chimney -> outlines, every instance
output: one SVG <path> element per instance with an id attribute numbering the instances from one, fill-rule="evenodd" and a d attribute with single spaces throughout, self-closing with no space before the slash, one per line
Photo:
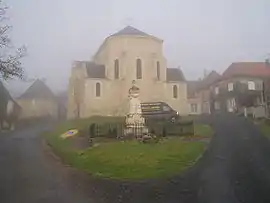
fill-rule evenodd
<path id="1" fill-rule="evenodd" d="M 265 62 L 266 66 L 270 68 L 270 55 L 268 55 L 268 56 L 265 60 Z"/>
<path id="2" fill-rule="evenodd" d="M 270 67 L 269 64 L 270 66 L 270 62 L 268 57 L 265 61 L 265 64 Z"/>

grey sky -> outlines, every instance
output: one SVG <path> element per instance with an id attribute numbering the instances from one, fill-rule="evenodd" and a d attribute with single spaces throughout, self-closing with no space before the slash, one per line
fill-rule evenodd
<path id="1" fill-rule="evenodd" d="M 48 85 L 56 91 L 66 89 L 72 60 L 89 60 L 93 55 L 105 37 L 125 27 L 129 22 L 133 26 L 143 31 L 156 36 L 164 40 L 164 51 L 169 67 L 181 66 L 187 79 L 193 79 L 202 75 L 204 69 L 214 69 L 222 73 L 233 61 L 263 61 L 270 52 L 270 0 L 264 0 L 148 0 L 76 0 L 5 0 L 10 7 L 10 22 L 13 27 L 12 35 L 15 45 L 27 44 L 29 57 L 24 59 L 25 68 L 30 77 L 46 77 Z M 12 81 L 9 86 L 12 90 L 20 83 Z M 28 85 L 20 85 L 21 88 Z"/>

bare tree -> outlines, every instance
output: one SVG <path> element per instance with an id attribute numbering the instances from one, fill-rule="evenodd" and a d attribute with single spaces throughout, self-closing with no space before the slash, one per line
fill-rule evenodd
<path id="1" fill-rule="evenodd" d="M 13 78 L 18 78 L 23 79 L 24 75 L 24 70 L 22 66 L 21 59 L 26 53 L 26 48 L 27 47 L 23 46 L 17 49 L 15 49 L 11 41 L 9 34 L 11 27 L 10 25 L 6 24 L 7 19 L 7 13 L 8 7 L 4 4 L 2 0 L 0 0 L 0 78 L 2 78 L 5 80 Z"/>

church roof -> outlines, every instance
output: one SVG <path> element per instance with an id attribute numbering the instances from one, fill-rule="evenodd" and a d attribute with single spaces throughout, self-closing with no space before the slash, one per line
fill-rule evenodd
<path id="1" fill-rule="evenodd" d="M 49 88 L 44 82 L 38 79 L 17 99 L 31 99 L 29 100 L 36 99 L 54 99 L 56 98 L 52 91 Z"/>
<path id="2" fill-rule="evenodd" d="M 86 64 L 86 68 L 87 74 L 89 78 L 106 78 L 105 71 L 105 65 L 97 64 L 93 62 L 87 62 Z"/>
<path id="3" fill-rule="evenodd" d="M 174 82 L 181 81 L 185 81 L 185 78 L 183 73 L 181 69 L 177 68 L 168 68 L 167 71 L 167 81 L 176 81 Z"/>
<path id="4" fill-rule="evenodd" d="M 151 36 L 149 35 L 148 34 L 137 29 L 131 26 L 128 26 L 124 28 L 116 33 L 110 36 L 117 36 L 126 35 L 130 35 L 145 36 Z"/>

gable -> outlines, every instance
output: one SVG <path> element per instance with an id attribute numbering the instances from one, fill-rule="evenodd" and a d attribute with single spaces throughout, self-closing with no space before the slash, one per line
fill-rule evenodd
<path id="1" fill-rule="evenodd" d="M 55 100 L 55 96 L 51 90 L 47 86 L 44 82 L 38 79 L 17 99 L 24 99 L 28 100 L 37 99 L 44 99 Z"/>

